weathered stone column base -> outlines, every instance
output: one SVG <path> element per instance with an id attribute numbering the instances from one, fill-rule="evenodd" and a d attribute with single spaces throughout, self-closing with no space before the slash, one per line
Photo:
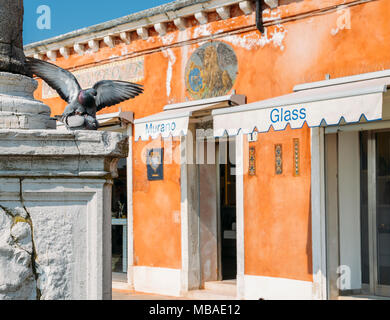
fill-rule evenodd
<path id="1" fill-rule="evenodd" d="M 33 94 L 37 87 L 37 82 L 31 78 L 22 75 L 0 72 L 0 129 L 55 129 L 56 125 L 56 121 L 50 117 L 51 112 L 49 107 L 41 102 L 34 99 Z"/>
<path id="2" fill-rule="evenodd" d="M 0 300 L 41 299 L 48 300 L 111 299 L 111 181 L 116 175 L 117 160 L 127 156 L 128 148 L 127 138 L 118 133 L 83 131 L 64 132 L 48 131 L 0 130 Z"/>

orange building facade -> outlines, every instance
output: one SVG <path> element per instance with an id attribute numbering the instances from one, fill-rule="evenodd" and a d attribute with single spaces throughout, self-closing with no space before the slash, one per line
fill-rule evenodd
<path id="1" fill-rule="evenodd" d="M 257 29 L 255 1 L 209 0 L 204 1 L 180 1 L 26 46 L 26 55 L 39 57 L 73 72 L 85 89 L 101 79 L 119 79 L 144 84 L 145 93 L 133 100 L 102 110 L 99 115 L 102 130 L 122 131 L 129 136 L 129 158 L 119 164 L 124 195 L 114 195 L 113 209 L 126 216 L 127 235 L 125 261 L 128 284 L 137 291 L 179 296 L 207 287 L 207 283 L 228 281 L 235 289 L 234 297 L 241 299 L 334 299 L 355 294 L 390 296 L 390 241 L 387 230 L 390 221 L 386 198 L 390 157 L 386 135 L 389 128 L 386 91 L 390 81 L 390 0 L 292 0 L 267 1 L 262 5 L 263 34 Z M 51 107 L 53 116 L 61 114 L 67 105 L 44 83 L 40 81 L 35 97 Z M 116 203 L 125 203 L 125 213 Z"/>

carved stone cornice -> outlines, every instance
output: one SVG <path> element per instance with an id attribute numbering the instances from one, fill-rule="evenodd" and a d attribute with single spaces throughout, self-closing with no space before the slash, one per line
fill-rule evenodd
<path id="1" fill-rule="evenodd" d="M 208 17 L 209 13 L 215 12 L 219 15 L 221 19 L 230 19 L 230 8 L 235 5 L 241 9 L 242 13 L 247 15 L 253 12 L 254 8 L 254 1 L 230 0 L 181 0 L 170 3 L 97 25 L 78 30 L 49 39 L 24 46 L 26 56 L 32 56 L 35 54 L 46 54 L 51 51 L 58 51 L 62 48 L 73 48 L 77 54 L 82 55 L 85 53 L 85 47 L 90 43 L 98 41 L 104 41 L 110 48 L 115 44 L 111 41 L 114 37 L 126 44 L 131 44 L 130 32 L 142 39 L 147 41 L 150 36 L 149 28 L 153 28 L 162 36 L 167 33 L 167 26 L 170 22 L 181 31 L 189 27 L 187 23 L 187 18 L 195 18 L 201 24 L 206 24 L 209 22 Z M 274 6 L 277 0 L 274 0 L 270 3 Z M 94 50 L 98 49 L 95 45 Z"/>

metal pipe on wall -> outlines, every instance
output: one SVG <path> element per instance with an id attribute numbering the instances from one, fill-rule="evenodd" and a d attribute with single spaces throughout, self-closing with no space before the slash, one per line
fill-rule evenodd
<path id="1" fill-rule="evenodd" d="M 263 11 L 262 12 L 263 1 L 265 0 L 256 0 L 256 26 L 260 33 L 264 34 L 264 29 L 262 13 Z"/>

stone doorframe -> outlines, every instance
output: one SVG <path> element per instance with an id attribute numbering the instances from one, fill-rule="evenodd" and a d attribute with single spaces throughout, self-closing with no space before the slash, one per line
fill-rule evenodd
<path id="1" fill-rule="evenodd" d="M 188 159 L 193 159 L 193 155 L 190 150 L 196 150 L 196 140 L 192 141 L 186 136 L 181 137 L 181 158 L 182 162 L 181 171 L 181 230 L 182 252 L 181 289 L 182 295 L 191 290 L 196 290 L 200 288 L 202 284 L 200 249 L 200 239 L 199 226 L 200 222 L 199 209 L 199 183 L 192 183 L 199 180 L 199 166 L 195 164 L 186 164 Z M 237 298 L 244 297 L 244 220 L 243 175 L 244 171 L 245 141 L 244 135 L 241 134 L 235 137 L 236 143 L 236 196 L 237 218 Z M 195 137 L 195 128 L 194 124 L 190 124 L 189 129 Z M 217 215 L 219 212 L 219 204 L 217 207 Z M 220 269 L 221 263 L 219 260 L 218 266 Z M 216 185 L 219 186 L 219 181 Z M 219 238 L 218 242 L 222 241 Z"/>

